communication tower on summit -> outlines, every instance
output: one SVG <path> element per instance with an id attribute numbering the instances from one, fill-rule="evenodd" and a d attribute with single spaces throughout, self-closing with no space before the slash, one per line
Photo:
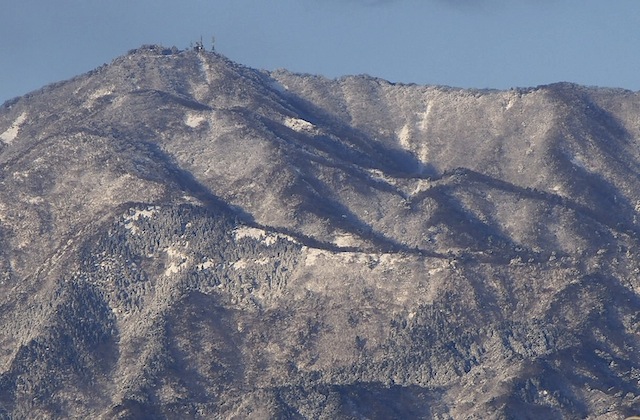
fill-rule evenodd
<path id="1" fill-rule="evenodd" d="M 201 52 L 205 51 L 205 49 L 203 41 L 202 36 L 200 36 L 200 40 L 195 42 L 195 44 L 191 42 L 190 48 L 197 52 Z M 211 52 L 215 52 L 215 36 L 211 36 Z"/>
<path id="2" fill-rule="evenodd" d="M 202 40 L 202 36 L 200 36 L 200 40 L 195 42 L 194 50 L 198 52 L 204 51 L 204 45 Z"/>

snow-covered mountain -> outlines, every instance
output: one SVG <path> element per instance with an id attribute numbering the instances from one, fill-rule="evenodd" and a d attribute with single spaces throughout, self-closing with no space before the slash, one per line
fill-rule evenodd
<path id="1" fill-rule="evenodd" d="M 0 418 L 623 418 L 640 412 L 640 95 L 634 92 L 560 84 L 510 91 L 465 90 L 434 86 L 398 85 L 363 75 L 338 79 L 246 68 L 214 53 L 144 46 L 92 72 L 4 103 L 0 114 Z"/>

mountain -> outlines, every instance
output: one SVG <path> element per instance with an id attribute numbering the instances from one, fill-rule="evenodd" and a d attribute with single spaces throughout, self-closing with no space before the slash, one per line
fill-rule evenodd
<path id="1" fill-rule="evenodd" d="M 144 46 L 89 73 L 4 103 L 0 114 L 0 419 L 45 418 L 264 418 L 399 419 L 422 418 L 544 419 L 565 418 L 617 419 L 640 414 L 640 94 L 622 90 L 584 87 L 566 83 L 505 91 L 394 84 L 365 75 L 332 80 L 311 75 L 253 70 L 211 52 Z"/>

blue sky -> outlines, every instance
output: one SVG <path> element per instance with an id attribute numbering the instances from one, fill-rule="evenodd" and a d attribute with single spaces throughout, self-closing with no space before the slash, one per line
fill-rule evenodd
<path id="1" fill-rule="evenodd" d="M 285 68 L 293 71 L 320 74 L 330 77 L 364 73 L 398 82 L 484 88 L 524 87 L 563 81 L 640 90 L 640 0 L 247 0 L 0 0 L 0 102 L 57 81 L 86 72 L 143 44 L 154 43 L 185 48 L 202 36 L 206 46 L 215 35 L 217 50 L 235 61 L 251 67 L 268 69 Z"/>

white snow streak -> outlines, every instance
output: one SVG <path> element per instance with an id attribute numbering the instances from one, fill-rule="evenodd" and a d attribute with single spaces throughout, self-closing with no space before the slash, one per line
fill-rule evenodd
<path id="1" fill-rule="evenodd" d="M 398 134 L 398 138 L 400 142 L 400 145 L 405 149 L 410 150 L 411 148 L 411 129 L 408 124 L 405 124 L 401 130 Z"/>
<path id="2" fill-rule="evenodd" d="M 0 135 L 0 140 L 8 144 L 9 144 L 15 140 L 23 123 L 27 120 L 27 112 L 24 112 L 20 115 L 16 119 L 8 129 Z"/>
<path id="3" fill-rule="evenodd" d="M 432 109 L 432 105 L 433 104 L 429 103 L 424 113 L 419 114 L 420 118 L 420 120 L 418 124 L 418 128 L 422 131 L 426 131 L 428 129 L 429 125 L 429 119 Z"/>

